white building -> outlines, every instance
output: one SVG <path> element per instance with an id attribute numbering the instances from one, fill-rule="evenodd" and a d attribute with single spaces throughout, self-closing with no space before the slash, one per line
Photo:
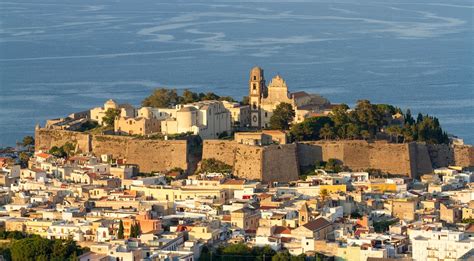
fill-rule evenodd
<path id="1" fill-rule="evenodd" d="M 412 231 L 409 232 L 412 245 L 412 258 L 417 261 L 434 260 L 457 260 L 474 248 L 474 238 L 468 237 L 465 233 L 461 232 L 444 230 L 440 231 L 426 231 L 422 230 Z"/>
<path id="2" fill-rule="evenodd" d="M 229 110 L 225 108 L 225 107 L 221 101 L 214 101 L 204 101 L 183 105 L 177 105 L 175 116 L 162 121 L 161 124 L 161 130 L 163 134 L 167 135 L 171 134 L 190 133 L 201 136 L 202 139 L 215 139 L 224 133 L 230 133 L 231 129 L 231 116 Z"/>

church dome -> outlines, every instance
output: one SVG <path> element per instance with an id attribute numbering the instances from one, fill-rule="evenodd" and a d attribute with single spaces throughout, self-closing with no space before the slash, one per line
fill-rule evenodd
<path id="1" fill-rule="evenodd" d="M 118 109 L 118 104 L 112 99 L 110 99 L 106 101 L 104 105 L 104 109 L 106 110 L 111 109 Z"/>

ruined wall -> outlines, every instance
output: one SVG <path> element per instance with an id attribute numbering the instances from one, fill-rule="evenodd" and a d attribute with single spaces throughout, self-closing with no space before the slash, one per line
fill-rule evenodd
<path id="1" fill-rule="evenodd" d="M 262 181 L 265 183 L 276 181 L 283 182 L 287 182 L 291 181 L 298 180 L 299 172 L 298 160 L 297 155 L 297 144 L 287 144 L 285 145 L 271 145 L 264 148 L 263 157 L 263 166 Z"/>
<path id="2" fill-rule="evenodd" d="M 61 130 L 54 130 L 37 128 L 35 131 L 35 149 L 38 150 L 48 151 L 51 147 L 56 146 L 60 147 L 61 146 L 68 142 L 72 143 L 76 145 L 76 150 L 82 152 L 90 152 L 91 148 L 90 135 L 85 133 L 71 131 Z"/>

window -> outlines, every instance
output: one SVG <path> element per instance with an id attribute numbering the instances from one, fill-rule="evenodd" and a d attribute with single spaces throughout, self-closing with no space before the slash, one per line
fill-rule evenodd
<path id="1" fill-rule="evenodd" d="M 253 80 L 257 80 L 257 78 L 254 74 L 253 79 Z"/>
<path id="2" fill-rule="evenodd" d="M 252 86 L 253 90 L 256 90 L 256 86 L 257 87 L 255 82 L 254 84 L 253 82 Z"/>
<path id="3" fill-rule="evenodd" d="M 266 111 L 265 113 L 265 117 L 268 117 L 268 113 Z"/>
<path id="4" fill-rule="evenodd" d="M 257 107 L 256 102 L 253 103 L 253 108 L 254 110 L 258 108 Z"/>

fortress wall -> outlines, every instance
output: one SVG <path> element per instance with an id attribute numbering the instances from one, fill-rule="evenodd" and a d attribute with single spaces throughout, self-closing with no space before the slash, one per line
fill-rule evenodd
<path id="1" fill-rule="evenodd" d="M 232 141 L 222 140 L 203 140 L 203 146 L 202 159 L 208 159 L 213 158 L 223 162 L 229 165 L 233 166 L 238 143 Z"/>
<path id="2" fill-rule="evenodd" d="M 240 144 L 233 141 L 213 140 L 205 140 L 203 143 L 203 149 L 202 158 L 207 159 L 214 158 L 227 164 L 233 166 L 235 176 L 253 180 L 255 179 L 260 180 L 262 179 L 262 159 L 263 149 L 262 147 Z"/>
<path id="3" fill-rule="evenodd" d="M 365 141 L 319 141 L 298 143 L 298 157 L 300 166 L 307 166 L 312 165 L 319 160 L 327 161 L 331 158 L 337 159 L 343 162 L 343 164 L 355 171 L 368 169 L 369 168 L 379 169 L 385 172 L 410 176 L 414 176 L 420 173 L 427 173 L 431 171 L 431 163 L 427 148 L 424 144 L 416 145 L 416 143 L 410 144 L 395 144 L 383 142 L 369 143 Z"/>
<path id="4" fill-rule="evenodd" d="M 91 149 L 90 136 L 89 134 L 85 133 L 63 130 L 56 130 L 37 128 L 35 131 L 35 149 L 38 150 L 48 151 L 51 147 L 56 146 L 60 147 L 61 146 L 68 142 L 72 143 L 76 145 L 76 150 L 83 152 L 90 152 Z"/>
<path id="5" fill-rule="evenodd" d="M 147 140 L 135 139 L 131 137 L 106 135 L 94 135 L 92 138 L 92 150 L 95 155 L 107 154 L 111 154 L 115 157 L 122 157 L 126 159 L 128 164 L 136 164 L 140 166 L 140 172 L 166 171 L 176 167 L 189 171 L 190 165 L 188 162 L 188 145 L 186 140 L 170 140 L 166 141 L 160 140 Z"/>
<path id="6" fill-rule="evenodd" d="M 441 144 L 427 144 L 426 147 L 428 148 L 428 152 L 434 168 L 446 166 L 455 164 L 454 163 L 454 151 L 450 146 Z"/>
<path id="7" fill-rule="evenodd" d="M 458 166 L 467 167 L 473 167 L 474 165 L 474 146 L 464 145 L 462 146 L 454 146 L 454 164 Z"/>
<path id="8" fill-rule="evenodd" d="M 414 156 L 411 157 L 411 159 L 416 159 L 414 163 L 412 160 L 412 164 L 414 165 L 414 169 L 416 169 L 416 175 L 419 176 L 424 174 L 428 174 L 433 172 L 433 168 L 432 161 L 430 157 L 428 147 L 424 144 L 418 143 L 414 143 L 414 142 L 409 144 L 410 150 L 410 152 L 416 152 Z"/>
<path id="9" fill-rule="evenodd" d="M 307 142 L 303 143 L 297 143 L 297 154 L 299 166 L 304 167 L 308 166 L 315 165 L 316 162 L 318 162 L 322 161 L 323 155 L 322 146 L 316 144 L 310 143 L 305 143 Z"/>
<path id="10" fill-rule="evenodd" d="M 275 181 L 286 182 L 298 180 L 299 172 L 297 152 L 297 144 L 288 144 L 286 145 L 271 145 L 264 148 L 263 155 L 263 168 L 262 181 L 266 183 Z"/>
<path id="11" fill-rule="evenodd" d="M 264 180 L 263 165 L 263 149 L 262 147 L 238 144 L 235 151 L 234 174 L 235 176 L 251 180 Z"/>
<path id="12" fill-rule="evenodd" d="M 106 135 L 91 135 L 84 133 L 61 130 L 37 129 L 35 133 L 35 148 L 38 150 L 48 150 L 54 146 L 61 146 L 68 142 L 72 142 L 76 144 L 78 149 L 83 152 L 91 152 L 96 155 L 106 154 L 110 154 L 118 158 L 125 158 L 129 164 L 138 164 L 141 172 L 164 171 L 169 170 L 175 167 L 178 167 L 191 172 L 194 170 L 195 164 L 200 160 L 200 153 L 192 151 L 186 140 L 170 140 L 166 141 L 160 140 L 146 140 L 134 139 L 134 137 Z"/>
<path id="13" fill-rule="evenodd" d="M 372 154 L 373 147 L 365 141 L 349 141 L 342 144 L 343 148 L 343 161 L 347 166 L 351 166 L 352 169 L 359 170 L 363 170 L 367 169 L 367 166 L 372 166 L 374 161 L 378 161 L 378 155 L 373 153 Z"/>
<path id="14" fill-rule="evenodd" d="M 370 157 L 370 168 L 379 169 L 385 172 L 393 174 L 400 174 L 412 177 L 416 175 L 416 169 L 412 167 L 412 161 L 416 162 L 416 158 L 410 157 L 409 144 L 400 144 L 378 143 L 368 144 Z"/>

